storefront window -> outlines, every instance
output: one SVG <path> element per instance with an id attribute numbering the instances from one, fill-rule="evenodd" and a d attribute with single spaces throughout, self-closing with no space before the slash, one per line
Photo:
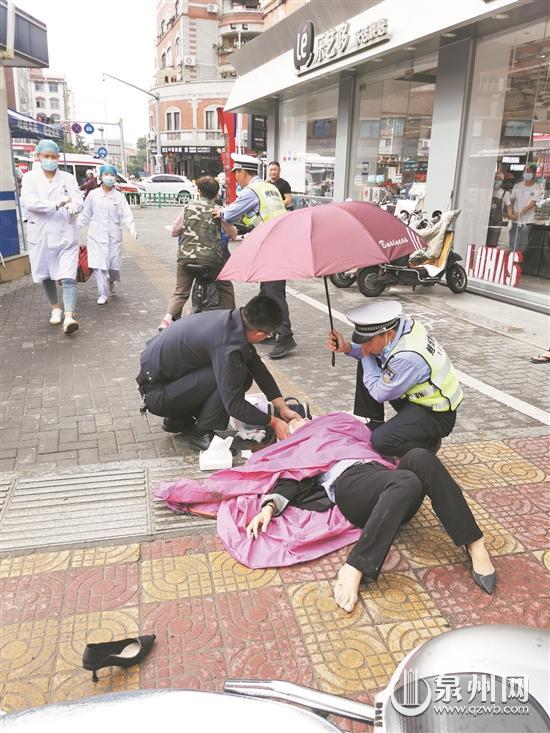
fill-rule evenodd
<path id="1" fill-rule="evenodd" d="M 459 188 L 459 205 L 463 212 L 457 223 L 456 240 L 466 260 L 470 278 L 542 293 L 548 291 L 545 279 L 550 276 L 550 22 L 541 22 L 481 41 L 477 47 L 464 155 Z"/>
<path id="2" fill-rule="evenodd" d="M 305 95 L 282 102 L 280 106 L 280 151 L 281 175 L 289 181 L 293 192 L 314 196 L 332 198 L 334 190 L 334 166 L 336 141 L 338 88 L 334 86 L 325 90 Z"/>
<path id="3" fill-rule="evenodd" d="M 395 70 L 372 81 L 372 74 L 359 78 L 356 95 L 358 113 L 356 117 L 353 136 L 354 146 L 351 159 L 353 164 L 349 187 L 350 196 L 356 200 L 379 201 L 398 197 L 413 200 L 421 207 L 424 200 L 430 141 L 437 68 L 437 57 L 418 60 L 411 67 Z"/>

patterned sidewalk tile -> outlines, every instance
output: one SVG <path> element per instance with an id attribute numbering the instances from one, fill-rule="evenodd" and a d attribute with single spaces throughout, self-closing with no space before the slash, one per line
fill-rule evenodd
<path id="1" fill-rule="evenodd" d="M 78 570 L 60 571 L 10 578 L 0 582 L 0 611 L 4 622 L 17 619 L 27 621 L 82 612 L 106 610 L 137 603 L 139 575 L 138 563 L 122 563 L 117 565 L 107 565 Z"/>
<path id="2" fill-rule="evenodd" d="M 471 624 L 484 623 L 516 623 L 520 604 L 550 599 L 550 578 L 547 572 L 536 559 L 525 554 L 496 557 L 493 560 L 497 575 L 497 587 L 492 597 L 485 593 L 473 583 L 469 568 L 465 565 L 443 566 L 416 571 L 430 596 L 438 607 L 442 615 L 448 618 L 462 616 Z"/>
<path id="3" fill-rule="evenodd" d="M 543 436 L 541 437 L 515 438 L 505 440 L 504 442 L 514 449 L 518 453 L 523 457 L 544 471 L 550 473 L 550 436 Z"/>
<path id="4" fill-rule="evenodd" d="M 0 579 L 40 574 L 70 569 L 135 562 L 139 561 L 140 551 L 139 544 L 108 547 L 96 547 L 26 555 L 4 558 L 0 560 Z"/>

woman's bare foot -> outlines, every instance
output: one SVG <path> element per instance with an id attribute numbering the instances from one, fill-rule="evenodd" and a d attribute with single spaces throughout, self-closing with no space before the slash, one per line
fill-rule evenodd
<path id="1" fill-rule="evenodd" d="M 339 606 L 349 613 L 353 611 L 358 599 L 358 592 L 362 574 L 359 570 L 346 563 L 342 567 L 338 573 L 334 591 L 334 596 L 336 601 Z"/>
<path id="2" fill-rule="evenodd" d="M 473 568 L 475 572 L 483 576 L 490 575 L 495 572 L 494 566 L 492 564 L 491 559 L 485 546 L 483 537 L 467 546 L 472 560 Z"/>

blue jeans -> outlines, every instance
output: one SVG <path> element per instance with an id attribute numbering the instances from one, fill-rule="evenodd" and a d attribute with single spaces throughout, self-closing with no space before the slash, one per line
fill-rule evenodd
<path id="1" fill-rule="evenodd" d="M 77 296 L 77 284 L 75 279 L 69 278 L 63 278 L 61 281 L 62 287 L 64 308 L 65 312 L 73 312 L 76 310 Z M 57 305 L 59 302 L 57 287 L 57 282 L 50 279 L 42 280 L 43 287 L 47 297 L 51 305 Z"/>
<path id="2" fill-rule="evenodd" d="M 520 224 L 513 222 L 510 231 L 510 250 L 513 251 L 525 252 L 527 248 L 530 233 L 532 225 L 530 224 Z"/>

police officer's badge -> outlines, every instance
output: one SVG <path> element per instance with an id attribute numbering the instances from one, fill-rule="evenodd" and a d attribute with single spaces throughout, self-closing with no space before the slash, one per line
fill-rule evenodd
<path id="1" fill-rule="evenodd" d="M 395 371 L 390 367 L 386 366 L 382 373 L 382 381 L 386 384 L 390 384 L 394 379 L 396 375 Z"/>

